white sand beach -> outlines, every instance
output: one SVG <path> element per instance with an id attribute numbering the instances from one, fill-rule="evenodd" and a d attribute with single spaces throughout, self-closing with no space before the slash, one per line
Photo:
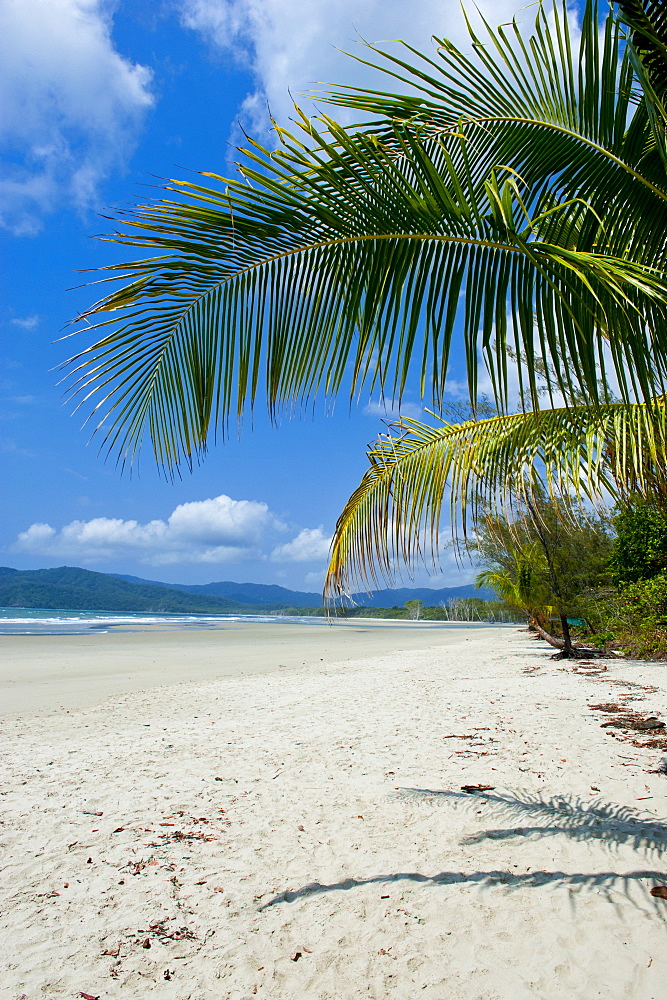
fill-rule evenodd
<path id="1" fill-rule="evenodd" d="M 355 1000 L 365 998 L 444 1000 L 664 1000 L 667 996 L 667 901 L 648 894 L 651 887 L 667 882 L 666 775 L 656 772 L 664 752 L 622 739 L 593 704 L 616 703 L 627 710 L 664 716 L 667 665 L 602 661 L 604 672 L 553 661 L 548 648 L 515 629 L 370 631 L 325 637 L 305 626 L 294 638 L 280 625 L 280 635 L 236 633 L 236 643 L 213 632 L 160 631 L 52 638 L 19 637 L 0 640 L 3 699 L 0 826 L 2 845 L 0 996 L 17 1000 L 64 997 L 135 998 L 155 995 L 168 1000 Z M 493 787 L 468 794 L 462 785 Z"/>

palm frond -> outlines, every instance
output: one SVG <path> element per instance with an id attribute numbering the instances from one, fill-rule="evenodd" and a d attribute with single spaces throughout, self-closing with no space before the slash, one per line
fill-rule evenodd
<path id="1" fill-rule="evenodd" d="M 589 13 L 579 53 L 573 53 L 566 17 L 538 21 L 532 36 L 495 34 L 495 51 L 474 40 L 479 66 L 463 86 L 472 64 L 448 42 L 442 49 L 447 84 L 438 88 L 420 71 L 430 119 L 386 118 L 374 127 L 352 134 L 325 117 L 318 125 L 300 118 L 301 133 L 280 130 L 280 151 L 249 145 L 238 181 L 207 174 L 214 182 L 167 184 L 165 200 L 130 212 L 110 241 L 146 252 L 145 258 L 107 267 L 103 282 L 124 282 L 79 317 L 100 337 L 71 360 L 72 390 L 108 450 L 123 463 L 132 463 L 148 434 L 158 463 L 168 469 L 200 459 L 212 438 L 265 394 L 270 414 L 321 395 L 378 391 L 400 401 L 410 372 L 437 409 L 441 404 L 453 342 L 462 342 L 471 399 L 476 397 L 478 354 L 483 351 L 500 407 L 507 405 L 507 346 L 529 359 L 523 398 L 538 404 L 532 360 L 554 362 L 557 389 L 569 394 L 576 385 L 596 402 L 598 380 L 610 362 L 625 398 L 650 398 L 664 389 L 667 368 L 666 187 L 645 170 L 646 112 L 633 130 L 627 128 L 632 72 L 621 54 L 613 18 L 607 23 L 604 59 L 600 59 Z"/>
<path id="2" fill-rule="evenodd" d="M 662 0 L 618 0 L 619 19 L 632 29 L 632 44 L 645 71 L 653 92 L 662 98 L 667 94 L 667 8 Z"/>
<path id="3" fill-rule="evenodd" d="M 431 135 L 456 129 L 461 122 L 486 125 L 499 163 L 522 156 L 521 174 L 532 184 L 545 177 L 567 189 L 599 192 L 599 172 L 613 165 L 650 189 L 652 179 L 643 175 L 649 124 L 640 82 L 635 75 L 635 61 L 617 17 L 607 16 L 601 33 L 597 2 L 587 2 L 583 12 L 579 40 L 572 37 L 568 4 L 554 5 L 551 20 L 540 5 L 531 37 L 527 39 L 515 22 L 495 30 L 485 22 L 485 39 L 479 39 L 470 28 L 474 51 L 469 57 L 447 39 L 435 38 L 436 54 L 431 57 L 401 42 L 405 56 L 367 43 L 368 58 L 360 60 L 400 87 L 400 94 L 350 86 L 323 92 L 323 101 L 380 118 L 372 128 L 382 135 L 390 122 L 402 121 Z M 567 146 L 568 169 L 564 172 L 556 153 Z M 653 193 L 664 200 L 665 173 Z M 524 141 L 532 134 L 533 142 Z"/>
<path id="4" fill-rule="evenodd" d="M 370 467 L 347 503 L 336 526 L 324 596 L 331 602 L 346 594 L 376 587 L 380 580 L 391 581 L 403 566 L 410 572 L 420 562 L 437 566 L 443 517 L 446 512 L 455 537 L 462 540 L 483 511 L 506 510 L 514 503 L 546 489 L 551 496 L 568 496 L 600 503 L 605 492 L 618 496 L 627 492 L 651 496 L 664 488 L 667 469 L 667 407 L 662 399 L 649 404 L 607 404 L 596 408 L 581 406 L 499 416 L 484 420 L 432 425 L 405 418 L 392 426 L 394 433 L 381 436 L 368 452 Z"/>
<path id="5" fill-rule="evenodd" d="M 494 591 L 502 601 L 513 608 L 528 614 L 532 617 L 546 619 L 554 613 L 554 607 L 548 603 L 549 596 L 536 569 L 544 560 L 536 544 L 526 544 L 522 545 L 513 539 L 507 546 L 507 560 L 510 565 L 503 568 L 485 569 L 476 574 L 475 583 L 477 587 L 485 587 Z"/>
<path id="6" fill-rule="evenodd" d="M 657 154 L 663 174 L 667 168 L 667 12 L 663 3 L 652 0 L 624 0 L 618 4 L 619 22 L 630 28 L 630 43 L 626 50 L 636 78 L 644 94 L 643 104 L 646 110 L 651 135 L 647 150 L 650 154 Z"/>

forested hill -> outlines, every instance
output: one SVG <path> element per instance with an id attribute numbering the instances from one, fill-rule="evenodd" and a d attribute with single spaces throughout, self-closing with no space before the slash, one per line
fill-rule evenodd
<path id="1" fill-rule="evenodd" d="M 173 585 L 100 573 L 72 567 L 25 571 L 0 566 L 0 607 L 95 610 L 127 612 L 164 612 L 201 614 L 263 613 L 290 608 L 309 608 L 311 613 L 321 605 L 321 594 L 294 591 L 274 585 L 244 584 L 225 582 L 179 588 Z M 402 607 L 407 600 L 420 600 L 431 607 L 456 597 L 493 599 L 492 593 L 469 586 L 436 590 L 418 588 L 380 591 L 373 595 L 354 595 L 357 605 L 378 608 Z"/>
<path id="2" fill-rule="evenodd" d="M 12 607 L 130 612 L 210 613 L 214 614 L 251 613 L 258 611 L 257 606 L 244 604 L 218 596 L 198 595 L 177 591 L 158 585 L 130 583 L 113 576 L 72 567 L 24 571 L 0 567 L 0 607 Z"/>
<path id="3" fill-rule="evenodd" d="M 249 603 L 277 609 L 287 607 L 308 607 L 321 605 L 321 593 L 295 591 L 276 585 L 222 581 L 199 585 L 161 583 L 136 577 L 119 575 L 118 578 L 134 583 L 162 586 L 198 595 L 212 595 L 243 603 Z M 437 589 L 412 587 L 379 590 L 372 594 L 358 593 L 353 595 L 354 604 L 377 608 L 401 607 L 409 600 L 421 600 L 428 606 L 435 606 L 455 598 L 492 600 L 496 598 L 491 590 L 484 588 L 478 589 L 471 584 L 454 587 Z"/>
<path id="4" fill-rule="evenodd" d="M 200 596 L 214 596 L 241 603 L 259 605 L 265 608 L 279 609 L 285 607 L 309 607 L 321 605 L 322 593 L 294 591 L 278 585 L 247 583 L 238 583 L 230 581 L 223 581 L 204 584 L 175 584 L 143 579 L 138 577 L 118 574 L 118 578 L 136 584 L 160 586 Z"/>

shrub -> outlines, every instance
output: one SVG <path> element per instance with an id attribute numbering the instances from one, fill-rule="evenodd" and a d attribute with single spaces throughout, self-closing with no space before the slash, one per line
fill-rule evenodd
<path id="1" fill-rule="evenodd" d="M 619 505 L 613 521 L 616 532 L 613 555 L 611 560 L 613 573 L 617 582 L 623 584 L 651 578 L 667 571 L 667 511 L 664 507 L 649 503 L 639 498 Z"/>

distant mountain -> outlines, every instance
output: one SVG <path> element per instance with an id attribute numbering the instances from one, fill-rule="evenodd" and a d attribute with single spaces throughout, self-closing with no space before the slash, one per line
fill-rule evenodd
<path id="1" fill-rule="evenodd" d="M 275 585 L 227 582 L 220 582 L 203 585 L 176 585 L 144 580 L 136 577 L 104 574 L 73 567 L 24 571 L 0 566 L 0 606 L 13 607 L 91 610 L 123 612 L 182 613 L 196 614 L 265 613 L 277 610 L 321 607 L 321 594 L 295 591 Z M 468 586 L 441 589 L 411 588 L 379 591 L 370 597 L 364 594 L 354 595 L 356 604 L 368 607 L 383 608 L 402 607 L 407 600 L 422 600 L 427 606 L 435 606 L 454 597 L 477 597 L 493 599 L 493 593 Z"/>
<path id="2" fill-rule="evenodd" d="M 169 584 L 145 580 L 134 576 L 116 575 L 120 579 L 137 584 L 168 587 L 183 592 L 212 595 L 241 602 L 264 605 L 275 609 L 285 607 L 316 607 L 321 605 L 322 593 L 294 591 L 275 585 L 223 581 L 200 585 Z M 425 588 L 405 588 L 380 590 L 371 595 L 360 593 L 352 595 L 355 603 L 369 607 L 384 608 L 402 606 L 409 600 L 420 600 L 431 607 L 455 598 L 480 598 L 484 600 L 495 600 L 496 596 L 491 590 L 484 588 L 478 589 L 472 584 L 455 587 L 435 589 Z"/>
<path id="3" fill-rule="evenodd" d="M 225 581 L 199 585 L 172 584 L 146 580 L 137 577 L 125 575 L 115 575 L 119 579 L 138 584 L 160 586 L 193 594 L 209 595 L 246 603 L 257 604 L 272 608 L 291 607 L 309 607 L 322 605 L 322 593 L 293 591 L 277 585 L 270 585 Z"/>
<path id="4" fill-rule="evenodd" d="M 71 567 L 30 571 L 23 571 L 2 567 L 0 571 L 0 606 L 13 607 L 91 610 L 125 612 L 210 613 L 214 614 L 249 613 L 256 611 L 256 607 L 214 596 L 200 596 L 174 591 L 161 585 L 131 583 L 113 576 Z"/>

